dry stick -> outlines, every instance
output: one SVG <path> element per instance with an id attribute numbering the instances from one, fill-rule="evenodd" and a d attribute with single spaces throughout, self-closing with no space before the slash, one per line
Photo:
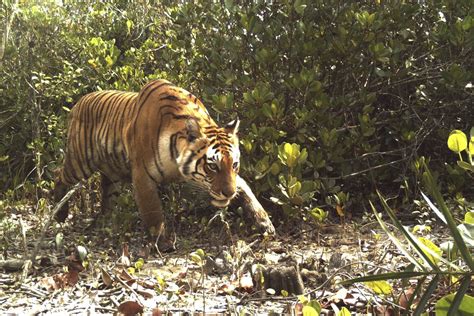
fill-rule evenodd
<path id="1" fill-rule="evenodd" d="M 50 225 L 52 220 L 56 214 L 59 210 L 82 185 L 80 181 L 62 198 L 52 211 L 49 216 L 42 230 L 41 235 L 39 239 L 36 244 L 32 254 L 28 260 L 26 250 L 23 259 L 18 259 L 0 260 L 0 268 L 12 271 L 16 271 L 23 268 L 21 279 L 25 279 L 28 274 L 29 269 L 35 262 L 39 247 L 43 240 L 46 232 Z M 21 220 L 19 224 L 22 224 Z M 27 238 L 24 235 L 23 238 Z"/>
<path id="2" fill-rule="evenodd" d="M 6 46 L 9 37 L 9 33 L 15 16 L 17 11 L 16 12 L 16 8 L 19 2 L 20 1 L 16 0 L 12 5 L 11 7 L 12 11 L 8 19 L 5 19 L 4 32 L 2 35 L 2 39 L 0 43 L 0 65 L 2 64 Z"/>
<path id="3" fill-rule="evenodd" d="M 43 240 L 45 236 L 46 231 L 49 227 L 51 225 L 51 221 L 52 221 L 56 214 L 60 209 L 71 197 L 77 190 L 83 186 L 81 181 L 79 182 L 68 191 L 67 193 L 59 202 L 54 208 L 49 215 L 49 216 L 44 225 L 39 239 L 36 244 L 32 254 L 30 258 L 31 263 L 34 264 L 36 259 L 36 256 L 39 250 L 39 247 Z"/>

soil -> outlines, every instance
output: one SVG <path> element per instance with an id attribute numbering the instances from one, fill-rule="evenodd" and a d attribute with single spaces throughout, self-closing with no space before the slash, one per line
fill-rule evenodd
<path id="1" fill-rule="evenodd" d="M 319 225 L 314 222 L 288 223 L 275 223 L 278 234 L 274 237 L 262 236 L 253 232 L 247 223 L 236 214 L 229 214 L 225 220 L 217 212 L 210 222 L 206 215 L 185 213 L 174 216 L 172 227 L 176 237 L 176 250 L 170 253 L 157 253 L 144 234 L 136 214 L 123 214 L 123 225 L 111 225 L 116 220 L 102 214 L 98 220 L 92 220 L 94 214 L 87 212 L 80 213 L 80 203 L 65 224 L 52 224 L 45 232 L 33 264 L 29 260 L 41 235 L 47 212 L 34 211 L 35 206 L 19 205 L 6 210 L 14 231 L 3 230 L 2 247 L 3 271 L 0 275 L 0 310 L 3 314 L 16 315 L 87 314 L 154 315 L 182 313 L 193 314 L 301 314 L 306 306 L 321 306 L 322 314 L 334 315 L 343 308 L 353 312 L 391 315 L 403 302 L 398 297 L 412 286 L 391 280 L 392 294 L 377 294 L 365 284 L 340 285 L 341 281 L 364 275 L 401 270 L 409 264 L 388 239 L 376 222 L 356 223 L 342 223 L 336 218 Z M 12 266 L 4 265 L 9 259 Z"/>

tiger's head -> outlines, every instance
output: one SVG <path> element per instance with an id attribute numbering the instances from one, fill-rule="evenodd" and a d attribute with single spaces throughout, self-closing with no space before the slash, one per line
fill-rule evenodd
<path id="1" fill-rule="evenodd" d="M 217 207 L 226 207 L 236 194 L 236 177 L 238 173 L 240 165 L 240 160 L 239 141 L 237 135 L 239 123 L 238 119 L 232 121 L 222 128 L 214 126 L 208 126 L 201 128 L 195 119 L 187 119 L 185 128 L 186 138 L 185 143 L 177 159 L 179 171 L 186 181 L 190 181 L 207 190 L 211 197 L 211 203 Z"/>

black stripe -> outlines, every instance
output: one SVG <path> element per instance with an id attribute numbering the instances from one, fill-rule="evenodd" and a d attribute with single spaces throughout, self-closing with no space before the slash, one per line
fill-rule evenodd
<path id="1" fill-rule="evenodd" d="M 199 178 L 195 176 L 198 175 L 202 177 L 202 179 L 206 180 L 205 179 L 207 178 L 205 174 L 202 174 L 198 172 L 195 172 L 191 173 L 191 176 L 195 178 Z"/>
<path id="2" fill-rule="evenodd" d="M 179 102 L 183 102 L 184 100 L 173 95 L 167 95 L 163 97 L 162 97 L 159 99 L 160 101 L 165 100 L 167 100 Z"/>
<path id="3" fill-rule="evenodd" d="M 159 86 L 154 86 L 154 84 L 159 81 L 153 81 L 142 89 L 139 94 L 139 97 L 137 101 L 137 105 L 136 105 L 138 109 L 137 111 L 136 118 L 138 118 L 143 107 L 143 106 L 146 102 L 151 94 L 158 89 L 164 86 L 172 86 L 172 84 L 168 82 L 164 82 L 158 85 Z M 137 126 L 136 121 L 135 119 L 133 130 L 135 135 L 137 135 L 137 129 L 136 131 Z M 151 86 L 151 90 L 149 92 L 146 90 L 150 88 Z M 146 96 L 144 96 L 146 92 L 148 92 Z"/>
<path id="4" fill-rule="evenodd" d="M 143 160 L 142 159 L 142 163 L 144 167 L 144 169 L 148 177 L 158 186 L 159 186 L 160 182 L 160 181 L 155 179 L 151 174 Z"/>
<path id="5" fill-rule="evenodd" d="M 182 132 L 178 132 L 172 135 L 171 135 L 169 143 L 169 148 L 170 154 L 173 159 L 176 159 L 178 155 L 178 152 L 176 146 L 177 142 L 177 138 L 181 133 Z"/>
<path id="6" fill-rule="evenodd" d="M 196 151 L 193 151 L 189 157 L 188 157 L 186 161 L 183 165 L 183 173 L 187 175 L 188 173 L 189 175 L 189 166 L 192 161 L 192 159 L 204 149 L 207 148 L 207 145 L 204 145 Z"/>
<path id="7" fill-rule="evenodd" d="M 83 179 L 87 176 L 87 172 L 84 168 L 82 160 L 80 136 L 79 130 L 77 135 L 77 136 L 73 138 L 72 146 L 74 150 L 72 151 L 77 155 L 71 160 L 76 160 L 81 174 L 80 178 Z M 77 105 L 75 109 L 78 109 Z M 78 127 L 79 129 L 82 127 Z M 73 167 L 73 165 L 70 166 Z M 80 111 L 80 106 L 79 109 Z"/>
<path id="8" fill-rule="evenodd" d="M 105 148 L 104 157 L 107 162 L 112 165 L 116 166 L 111 155 L 113 153 L 109 153 L 109 144 L 111 141 L 109 138 L 109 133 L 112 128 L 111 124 L 109 123 L 113 116 L 116 112 L 116 104 L 120 99 L 121 93 L 114 93 L 112 98 L 108 99 L 106 105 L 107 109 L 103 117 L 100 118 L 102 125 L 98 131 L 98 135 L 99 139 L 105 139 Z M 103 150 L 100 147 L 99 150 Z"/>
<path id="9" fill-rule="evenodd" d="M 197 154 L 196 152 L 192 152 L 187 159 L 183 165 L 183 174 L 188 175 L 190 171 L 190 165 L 193 159 Z"/>
<path id="10" fill-rule="evenodd" d="M 93 171 L 94 171 L 89 158 L 89 154 L 87 149 L 89 144 L 87 144 L 87 133 L 89 128 L 92 129 L 93 127 L 93 123 L 91 124 L 89 116 L 91 114 L 87 105 L 88 104 L 83 104 L 81 108 L 80 107 L 81 113 L 81 118 L 80 122 L 82 127 L 79 139 L 81 142 L 80 149 L 82 152 L 84 161 L 82 161 L 83 168 L 84 173 L 84 178 L 88 178 Z M 92 147 L 91 152 L 94 151 Z"/>
<path id="11" fill-rule="evenodd" d="M 130 111 L 131 103 L 136 99 L 136 95 L 130 95 L 128 100 L 124 106 L 125 107 L 121 113 L 120 121 L 120 125 L 119 127 L 121 134 L 119 138 L 119 140 L 121 143 L 122 150 L 121 154 L 123 163 L 126 164 L 127 162 L 126 152 L 124 139 L 125 133 L 123 133 L 125 122 L 125 116 L 126 110 L 128 110 L 127 115 L 127 119 L 130 119 L 128 115 Z"/>
<path id="12" fill-rule="evenodd" d="M 160 111 L 163 111 L 170 108 L 178 112 L 179 111 L 181 111 L 181 108 L 175 105 L 165 104 L 167 105 L 161 105 L 160 107 Z"/>
<path id="13" fill-rule="evenodd" d="M 198 168 L 199 164 L 203 159 L 204 161 L 208 158 L 206 157 L 208 156 L 204 155 L 196 161 L 195 170 L 195 171 L 193 172 L 198 173 Z"/>

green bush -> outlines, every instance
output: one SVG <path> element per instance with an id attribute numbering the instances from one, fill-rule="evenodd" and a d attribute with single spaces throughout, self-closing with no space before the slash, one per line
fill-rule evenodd
<path id="1" fill-rule="evenodd" d="M 241 118 L 242 173 L 251 180 L 256 192 L 282 204 L 286 213 L 294 216 L 318 206 L 338 203 L 328 197 L 349 193 L 356 206 L 377 186 L 388 192 L 415 191 L 420 174 L 414 173 L 417 156 L 431 156 L 433 162 L 450 160 L 444 139 L 452 128 L 465 129 L 472 124 L 472 71 L 469 67 L 473 44 L 473 8 L 470 1 L 401 2 L 397 1 L 353 1 L 337 3 L 320 1 L 207 1 L 185 2 L 165 1 L 158 5 L 147 2 L 109 1 L 91 4 L 68 2 L 58 6 L 57 1 L 3 1 L 1 15 L 7 21 L 14 14 L 0 69 L 0 156 L 2 189 L 14 188 L 25 181 L 36 181 L 51 177 L 51 171 L 60 161 L 66 111 L 82 94 L 99 89 L 137 90 L 147 81 L 154 78 L 166 78 L 200 96 L 215 118 L 222 122 L 237 115 Z M 473 191 L 470 187 L 461 184 L 456 190 Z M 435 163 L 434 168 L 443 172 L 444 165 Z"/>

